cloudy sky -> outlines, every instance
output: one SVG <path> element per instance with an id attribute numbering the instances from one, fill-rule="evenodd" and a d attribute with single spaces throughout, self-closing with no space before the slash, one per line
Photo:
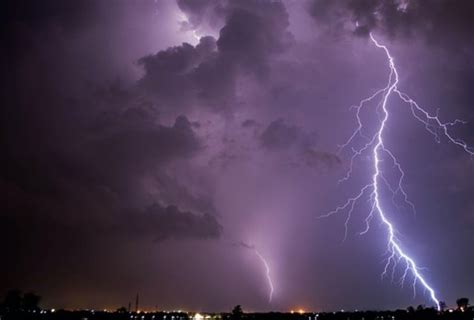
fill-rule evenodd
<path id="1" fill-rule="evenodd" d="M 354 164 L 353 179 L 338 184 L 349 168 L 352 149 L 338 150 L 357 127 L 353 105 L 386 85 L 389 74 L 387 56 L 370 41 L 369 32 L 391 50 L 400 75 L 399 88 L 443 121 L 466 120 L 464 124 L 449 127 L 450 133 L 474 146 L 474 43 L 474 6 L 472 1 L 422 0 L 304 0 L 270 1 L 194 0 L 30 1 L 5 1 L 1 11 L 1 113 L 0 236 L 2 247 L 0 294 L 14 288 L 41 293 L 44 306 L 60 308 L 115 308 L 129 303 L 139 292 L 142 308 L 226 311 L 239 303 L 247 310 L 319 310 L 395 308 L 432 303 L 419 284 L 414 298 L 410 275 L 402 288 L 399 279 L 404 267 L 394 269 L 394 279 L 381 277 L 386 260 L 387 231 L 376 216 L 372 221 L 370 233 L 360 236 L 368 210 L 365 199 L 354 210 L 344 242 L 346 212 L 318 219 L 357 193 L 370 179 L 372 164 L 369 152 L 361 155 Z M 451 306 L 460 295 L 474 298 L 474 232 L 474 163 L 469 154 L 442 137 L 439 141 L 413 116 L 408 105 L 393 97 L 387 102 L 391 117 L 383 136 L 405 171 L 404 187 L 417 209 L 415 215 L 399 196 L 381 195 L 387 214 L 396 227 L 401 245 L 423 268 L 421 272 L 443 300 Z M 379 125 L 380 111 L 374 103 L 363 115 L 367 135 Z M 271 303 L 265 268 L 255 250 L 267 261 L 274 289 Z"/>

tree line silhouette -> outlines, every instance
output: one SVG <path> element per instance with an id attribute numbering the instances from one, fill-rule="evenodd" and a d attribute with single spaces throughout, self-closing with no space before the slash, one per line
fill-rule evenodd
<path id="1" fill-rule="evenodd" d="M 41 298 L 40 296 L 32 292 L 30 292 L 23 294 L 18 290 L 10 290 L 6 295 L 1 305 L 0 305 L 2 313 L 8 313 L 22 311 L 30 312 L 40 310 L 39 305 Z"/>

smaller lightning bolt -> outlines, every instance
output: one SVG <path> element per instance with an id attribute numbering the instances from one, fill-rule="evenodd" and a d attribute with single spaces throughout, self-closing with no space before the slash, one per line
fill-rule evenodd
<path id="1" fill-rule="evenodd" d="M 271 303 L 273 295 L 274 289 L 272 280 L 270 274 L 270 269 L 268 264 L 264 257 L 261 254 L 257 249 L 254 249 L 255 254 L 256 254 L 263 264 L 265 268 L 266 272 L 266 276 L 269 287 L 269 303 Z"/>
<path id="2" fill-rule="evenodd" d="M 244 242 L 241 241 L 234 244 L 236 245 L 243 248 L 253 251 L 263 265 L 265 269 L 265 272 L 268 285 L 269 289 L 269 303 L 271 303 L 273 296 L 274 288 L 273 281 L 272 281 L 270 268 L 268 263 L 262 254 L 256 249 L 255 245 L 248 244 Z"/>

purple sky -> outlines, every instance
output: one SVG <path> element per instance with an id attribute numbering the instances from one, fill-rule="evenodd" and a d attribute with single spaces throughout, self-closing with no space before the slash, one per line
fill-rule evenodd
<path id="1" fill-rule="evenodd" d="M 412 288 L 379 278 L 384 266 L 385 230 L 376 218 L 368 235 L 357 235 L 364 228 L 365 208 L 356 209 L 350 222 L 347 240 L 343 243 L 345 214 L 317 219 L 345 201 L 369 175 L 370 159 L 364 156 L 356 163 L 357 173 L 352 181 L 337 184 L 348 168 L 350 152 L 336 153 L 357 125 L 350 107 L 386 84 L 389 69 L 385 57 L 367 38 L 369 30 L 390 48 L 400 73 L 400 88 L 446 122 L 459 118 L 469 121 L 452 132 L 474 146 L 474 44 L 474 6 L 472 1 L 433 0 L 428 6 L 422 1 L 325 0 L 279 1 L 186 0 L 42 1 L 7 1 L 1 10 L 2 66 L 1 114 L 0 237 L 4 249 L 0 272 L 0 295 L 13 288 L 41 293 L 44 306 L 60 308 L 116 308 L 131 302 L 139 291 L 143 308 L 225 311 L 240 303 L 246 311 L 305 309 L 318 310 L 402 308 L 431 302 L 419 286 L 415 299 Z M 474 297 L 474 198 L 474 162 L 465 152 L 443 140 L 439 144 L 411 114 L 408 106 L 394 99 L 389 102 L 392 117 L 385 138 L 406 170 L 405 187 L 417 208 L 416 216 L 406 208 L 389 213 L 406 251 L 424 268 L 423 273 L 448 306 L 461 296 Z M 251 249 L 255 247 L 268 262 L 275 290 L 269 304 L 265 267 Z"/>

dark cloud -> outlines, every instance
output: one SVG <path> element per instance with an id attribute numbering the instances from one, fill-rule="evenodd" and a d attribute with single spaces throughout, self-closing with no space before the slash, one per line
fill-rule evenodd
<path id="1" fill-rule="evenodd" d="M 262 133 L 260 137 L 261 142 L 263 147 L 270 150 L 277 150 L 286 149 L 292 147 L 307 147 L 315 143 L 314 136 L 310 134 L 305 132 L 302 128 L 295 125 L 290 125 L 285 123 L 284 119 L 280 118 L 271 122 L 268 126 Z"/>
<path id="2" fill-rule="evenodd" d="M 330 172 L 336 169 L 340 169 L 342 162 L 341 158 L 337 155 L 331 152 L 322 151 L 317 148 L 317 136 L 315 132 L 309 132 L 299 126 L 289 124 L 280 118 L 271 122 L 257 137 L 259 144 L 266 150 L 272 151 L 276 156 L 277 162 L 284 167 L 295 169 L 312 170 L 319 173 Z"/>
<path id="3" fill-rule="evenodd" d="M 220 28 L 224 22 L 224 17 L 228 1 L 224 0 L 203 0 L 199 1 L 185 0 L 178 0 L 177 3 L 179 7 L 188 17 L 188 22 L 183 24 L 183 28 L 199 29 L 206 25 L 208 25 L 213 28 Z"/>
<path id="4" fill-rule="evenodd" d="M 210 176 L 206 176 L 206 172 L 198 172 L 198 177 L 186 177 L 182 179 L 171 172 L 162 171 L 155 176 L 157 185 L 159 189 L 160 198 L 165 203 L 179 203 L 188 210 L 204 213 L 208 213 L 217 216 L 221 215 L 216 208 L 213 196 L 213 187 Z M 198 188 L 195 190 L 190 190 L 189 185 L 189 180 L 199 180 Z"/>
<path id="5" fill-rule="evenodd" d="M 187 108 L 203 105 L 215 110 L 228 110 L 236 100 L 236 83 L 238 76 L 249 75 L 259 80 L 265 79 L 269 71 L 269 63 L 274 55 L 281 53 L 291 45 L 292 37 L 287 29 L 289 25 L 288 15 L 284 6 L 279 2 L 263 3 L 259 1 L 232 1 L 223 3 L 214 1 L 207 1 L 196 4 L 180 1 L 180 5 L 190 17 L 198 16 L 210 10 L 221 16 L 224 22 L 216 42 L 212 37 L 202 37 L 198 45 L 194 47 L 186 43 L 176 47 L 139 59 L 145 70 L 145 74 L 140 81 L 147 91 L 152 93 L 165 108 Z"/>
<path id="6" fill-rule="evenodd" d="M 254 68 L 257 66 L 263 67 L 272 54 L 281 52 L 291 44 L 292 40 L 292 36 L 287 29 L 289 25 L 289 17 L 283 4 L 279 2 L 264 3 L 260 1 L 247 1 L 239 2 L 232 3 L 231 8 L 227 14 L 225 26 L 220 31 L 220 35 L 217 43 L 220 51 L 225 57 L 235 59 L 236 62 Z M 262 71 L 258 67 L 255 71 Z"/>
<path id="7" fill-rule="evenodd" d="M 209 59 L 213 59 L 216 47 L 215 40 L 211 37 L 204 37 L 200 39 L 200 43 L 195 47 L 189 44 L 185 43 L 180 46 L 161 51 L 154 55 L 144 57 L 139 60 L 139 64 L 142 65 L 145 71 L 145 76 L 140 80 L 140 84 L 149 92 L 160 100 L 167 108 L 180 107 L 192 101 L 196 94 L 197 88 L 192 76 L 199 65 Z"/>
<path id="8" fill-rule="evenodd" d="M 191 238 L 201 239 L 218 238 L 222 232 L 222 227 L 213 215 L 206 213 L 199 215 L 189 212 L 180 211 L 177 207 L 172 205 L 165 207 L 158 204 L 154 204 L 146 210 L 145 214 L 148 215 L 149 221 L 144 220 L 145 224 L 141 226 L 154 236 L 157 241 L 162 241 L 168 239 L 187 239 Z"/>
<path id="9" fill-rule="evenodd" d="M 112 220 L 119 211 L 129 207 L 141 208 L 149 205 L 151 200 L 144 200 L 143 180 L 163 172 L 166 165 L 173 161 L 190 159 L 203 148 L 187 116 L 175 116 L 171 125 L 163 123 L 156 106 L 147 98 L 137 94 L 127 73 L 124 81 L 113 79 L 123 75 L 124 61 L 131 66 L 140 57 L 126 58 L 127 52 L 138 55 L 140 44 L 134 40 L 131 25 L 135 25 L 134 14 L 148 22 L 151 14 L 157 20 L 156 11 L 171 13 L 167 5 L 150 1 L 131 4 L 127 1 L 119 1 L 110 6 L 93 1 L 80 1 L 69 3 L 52 0 L 40 4 L 27 0 L 16 2 L 7 1 L 2 8 L 2 41 L 6 48 L 0 53 L 6 70 L 2 74 L 2 125 L 0 142 L 5 153 L 0 162 L 8 170 L 2 171 L 1 180 L 8 197 L 8 208 L 1 215 L 45 215 L 45 219 L 76 221 L 80 216 L 99 217 Z M 189 59 L 199 59 L 213 49 L 214 42 L 204 38 L 199 45 L 192 49 L 195 55 Z M 158 60 L 167 65 L 168 75 L 180 68 L 179 63 L 170 60 L 165 50 Z M 130 50 L 113 50 L 118 47 L 115 32 L 130 45 Z M 182 55 L 189 54 L 186 46 Z"/>
<path id="10" fill-rule="evenodd" d="M 179 158 L 185 158 L 190 156 L 200 148 L 200 143 L 194 133 L 191 124 L 185 116 L 179 116 L 172 127 L 168 127 L 151 122 L 149 117 L 145 120 L 136 120 L 130 114 L 141 111 L 127 109 L 124 113 L 118 114 L 115 119 L 108 116 L 106 124 L 100 129 L 96 129 L 93 136 L 86 143 L 85 148 L 90 148 L 87 154 L 95 156 L 89 160 L 98 163 L 100 167 L 117 167 L 117 171 L 126 169 L 126 172 L 142 174 L 157 167 L 167 161 Z"/>
<path id="11" fill-rule="evenodd" d="M 2 179 L 9 189 L 10 205 L 18 204 L 20 210 L 27 210 L 24 204 L 29 203 L 31 214 L 39 214 L 44 210 L 48 216 L 55 216 L 59 219 L 70 219 L 83 210 L 87 210 L 87 217 L 110 215 L 106 219 L 112 219 L 120 209 L 133 205 L 140 206 L 137 197 L 141 189 L 141 180 L 162 170 L 163 166 L 173 160 L 189 158 L 200 149 L 200 143 L 194 134 L 186 117 L 178 117 L 172 127 L 155 124 L 148 120 L 138 120 L 130 115 L 138 110 L 127 110 L 112 117 L 108 115 L 106 123 L 102 122 L 100 128 L 96 128 L 92 131 L 79 131 L 76 136 L 57 137 L 49 150 L 34 150 L 30 145 L 14 145 L 8 149 L 8 158 L 4 157 L 2 163 L 8 170 L 2 175 Z M 62 200 L 60 205 L 54 202 L 59 196 Z M 81 201 L 80 205 L 75 204 L 75 201 Z M 30 154 L 26 158 L 23 154 Z M 10 214 L 7 210 L 4 214 Z"/>
<path id="12" fill-rule="evenodd" d="M 315 150 L 316 149 L 306 149 L 303 153 L 302 160 L 305 165 L 315 168 L 319 168 L 321 165 L 327 169 L 331 169 L 341 165 L 342 161 L 339 156 L 333 153 Z"/>
<path id="13" fill-rule="evenodd" d="M 249 128 L 257 126 L 258 124 L 255 120 L 251 119 L 246 119 L 248 120 L 243 121 L 241 125 L 244 128 Z"/>
<path id="14" fill-rule="evenodd" d="M 238 241 L 233 244 L 234 246 L 244 248 L 244 249 L 255 250 L 255 246 L 251 244 L 249 244 L 243 241 Z"/>
<path id="15" fill-rule="evenodd" d="M 447 42 L 452 45 L 459 41 L 469 38 L 474 28 L 474 6 L 472 1 L 466 0 L 457 1 L 441 0 L 432 1 L 428 6 L 425 1 L 415 0 L 392 0 L 388 1 L 366 0 L 347 0 L 341 1 L 313 0 L 310 6 L 310 12 L 316 20 L 331 33 L 352 32 L 357 35 L 367 36 L 370 31 L 382 32 L 394 38 L 398 37 L 405 38 L 417 35 L 423 37 L 431 43 Z"/>
<path id="16" fill-rule="evenodd" d="M 166 6 L 152 1 L 144 1 L 134 6 L 124 1 L 106 7 L 94 1 L 80 1 L 67 4 L 56 1 L 46 1 L 39 6 L 34 2 L 23 1 L 19 3 L 7 2 L 2 8 L 2 38 L 5 49 L 0 54 L 2 62 L 2 97 L 0 142 L 2 150 L 0 182 L 2 193 L 1 213 L 2 227 L 0 241 L 16 243 L 16 247 L 8 249 L 10 259 L 18 263 L 2 265 L 2 273 L 12 275 L 12 282 L 3 282 L 0 290 L 7 290 L 9 286 L 22 286 L 22 273 L 35 259 L 39 269 L 29 271 L 30 274 L 48 273 L 55 278 L 56 268 L 73 269 L 68 263 L 79 265 L 81 260 L 99 259 L 108 242 L 115 238 L 118 246 L 126 246 L 144 237 L 143 246 L 155 239 L 204 239 L 218 237 L 221 231 L 215 217 L 217 210 L 207 211 L 212 205 L 196 205 L 199 211 L 172 209 L 194 207 L 178 196 L 165 199 L 156 194 L 155 188 L 162 188 L 154 177 L 165 174 L 167 165 L 176 161 L 188 161 L 201 151 L 203 146 L 187 116 L 174 117 L 165 123 L 152 99 L 136 93 L 131 76 L 125 70 L 144 54 L 142 44 L 135 40 L 148 35 L 139 31 L 140 37 L 132 37 L 129 23 L 136 21 L 123 13 L 138 15 L 146 21 L 158 6 L 170 14 Z M 150 204 L 163 203 L 163 210 L 151 214 Z M 117 38 L 131 46 L 125 50 L 115 50 L 118 46 Z M 180 234 L 163 234 L 160 223 Z M 179 191 L 185 195 L 189 193 L 186 183 Z M 55 257 L 62 255 L 65 263 L 57 263 Z M 72 253 L 63 254 L 64 244 Z M 76 273 L 92 275 L 87 269 Z M 170 175 L 168 187 L 176 180 Z M 198 45 L 197 54 L 202 54 Z"/>

